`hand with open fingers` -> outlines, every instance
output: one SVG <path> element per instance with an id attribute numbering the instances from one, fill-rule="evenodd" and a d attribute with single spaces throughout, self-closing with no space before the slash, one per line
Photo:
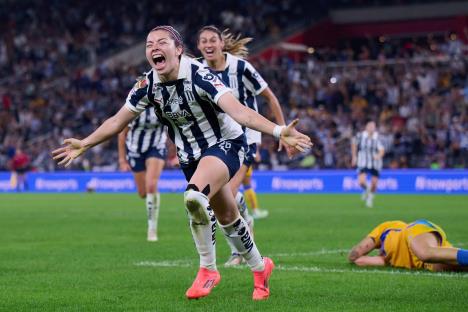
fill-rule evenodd
<path id="1" fill-rule="evenodd" d="M 52 150 L 53 159 L 59 161 L 58 164 L 67 167 L 72 163 L 74 159 L 78 157 L 82 154 L 88 149 L 83 146 L 82 140 L 71 138 L 63 140 L 64 146 L 53 151 Z"/>
<path id="2" fill-rule="evenodd" d="M 312 148 L 313 145 L 310 138 L 296 130 L 295 127 L 298 124 L 299 120 L 295 119 L 286 127 L 281 131 L 280 137 L 283 142 L 289 146 L 300 152 L 304 152 L 308 149 Z"/>

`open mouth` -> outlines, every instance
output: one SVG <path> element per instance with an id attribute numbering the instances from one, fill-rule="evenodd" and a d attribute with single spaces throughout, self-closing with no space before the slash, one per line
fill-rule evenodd
<path id="1" fill-rule="evenodd" d="M 153 61 L 157 68 L 159 67 L 160 68 L 164 66 L 165 64 L 166 59 L 165 58 L 163 55 L 156 54 L 152 56 Z"/>
<path id="2" fill-rule="evenodd" d="M 205 53 L 207 57 L 208 56 L 210 57 L 214 55 L 214 49 L 205 49 Z"/>

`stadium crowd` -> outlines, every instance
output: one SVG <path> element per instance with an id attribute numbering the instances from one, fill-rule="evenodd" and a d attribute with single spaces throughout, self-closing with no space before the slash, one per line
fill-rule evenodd
<path id="1" fill-rule="evenodd" d="M 290 162 L 282 156 L 278 158 L 271 147 L 264 143 L 262 154 L 264 167 L 274 167 L 283 162 L 290 167 L 315 168 L 350 168 L 350 138 L 362 129 L 367 118 L 378 122 L 380 135 L 386 150 L 385 167 L 396 168 L 420 167 L 425 168 L 462 168 L 468 166 L 468 90 L 467 61 L 463 54 L 463 43 L 453 34 L 445 37 L 434 38 L 430 36 L 423 39 L 369 39 L 356 45 L 357 48 L 329 49 L 322 49 L 298 61 L 280 53 L 268 63 L 260 63 L 260 70 L 277 94 L 290 119 L 297 117 L 301 119 L 300 125 L 313 139 L 316 145 L 312 154 Z M 283 79 L 285 72 L 288 79 Z"/>
<path id="2" fill-rule="evenodd" d="M 282 1 L 282 7 L 274 6 L 272 1 L 232 1 L 232 9 L 223 11 L 220 2 L 199 1 L 196 7 L 180 5 L 181 10 L 168 14 L 169 4 L 162 2 L 150 7 L 146 0 L 131 4 L 119 0 L 120 5 L 108 2 L 74 1 L 68 2 L 56 1 L 50 7 L 34 1 L 4 2 L 11 10 L 0 10 L 0 32 L 0 102 L 0 170 L 7 170 L 9 161 L 18 147 L 28 154 L 33 168 L 42 171 L 58 170 L 48 153 L 71 133 L 84 136 L 120 107 L 138 75 L 149 68 L 145 65 L 112 69 L 100 66 L 91 74 L 86 74 L 85 68 L 106 56 L 143 38 L 155 22 L 173 24 L 189 38 L 195 38 L 194 33 L 200 25 L 214 23 L 258 40 L 266 35 L 274 35 L 287 25 L 292 16 L 299 19 L 305 12 L 300 0 Z M 382 37 L 352 41 L 335 48 L 317 49 L 314 53 L 296 58 L 280 53 L 270 61 L 259 61 L 256 66 L 278 96 L 288 119 L 299 117 L 301 128 L 313 138 L 315 147 L 310 154 L 290 160 L 282 153 L 277 153 L 273 139 L 266 137 L 261 147 L 261 168 L 350 168 L 350 139 L 369 117 L 376 120 L 386 149 L 385 168 L 423 167 L 440 168 L 464 167 L 468 166 L 468 93 L 467 62 L 463 55 L 463 44 L 454 33 L 446 36 L 400 39 Z M 72 168 L 84 170 L 115 170 L 117 166 L 117 148 L 115 140 L 94 149 Z M 274 19 L 278 10 L 288 10 L 287 19 Z M 222 14 L 195 14 L 194 10 L 203 10 Z M 87 12 L 105 12 L 98 16 Z M 189 48 L 195 51 L 193 41 Z"/>

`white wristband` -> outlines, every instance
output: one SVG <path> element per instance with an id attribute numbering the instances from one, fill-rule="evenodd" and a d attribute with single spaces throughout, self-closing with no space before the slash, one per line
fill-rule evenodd
<path id="1" fill-rule="evenodd" d="M 282 130 L 287 126 L 282 125 L 284 126 L 282 126 L 276 125 L 273 130 L 273 136 L 277 139 L 279 140 L 281 135 Z"/>

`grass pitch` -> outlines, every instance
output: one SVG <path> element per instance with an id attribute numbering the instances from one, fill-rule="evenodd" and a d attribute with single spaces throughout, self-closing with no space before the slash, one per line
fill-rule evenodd
<path id="1" fill-rule="evenodd" d="M 255 237 L 261 253 L 271 257 L 277 265 L 271 279 L 271 298 L 265 302 L 252 302 L 251 297 L 253 283 L 251 274 L 247 268 L 226 268 L 222 266 L 229 253 L 223 236 L 218 232 L 218 265 L 223 279 L 208 298 L 189 302 L 184 296 L 197 271 L 198 259 L 188 226 L 183 206 L 182 194 L 163 194 L 160 216 L 159 243 L 146 243 L 146 226 L 144 202 L 134 194 L 0 194 L 0 311 L 357 311 L 466 311 L 468 300 L 468 274 L 416 272 L 386 268 L 374 269 L 357 268 L 346 262 L 346 251 L 380 222 L 393 219 L 409 221 L 426 218 L 442 226 L 453 244 L 468 248 L 468 196 L 392 196 L 378 195 L 373 209 L 364 208 L 357 195 L 259 195 L 261 206 L 270 209 L 270 218 L 255 222 Z"/>

